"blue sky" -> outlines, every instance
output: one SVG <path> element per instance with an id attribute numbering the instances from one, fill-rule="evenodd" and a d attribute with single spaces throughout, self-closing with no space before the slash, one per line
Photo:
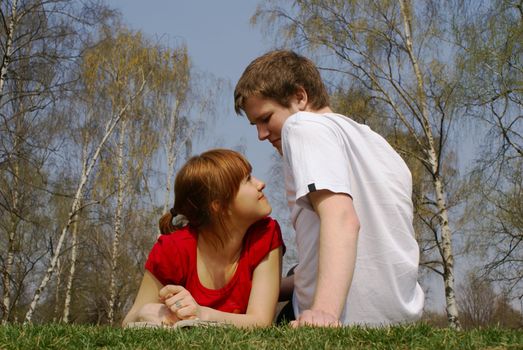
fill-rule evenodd
<path id="1" fill-rule="evenodd" d="M 200 152 L 208 148 L 219 146 L 233 148 L 242 143 L 246 143 L 245 153 L 253 165 L 255 174 L 262 178 L 266 178 L 270 163 L 270 156 L 274 153 L 271 144 L 257 141 L 256 131 L 246 119 L 236 116 L 233 107 L 232 89 L 247 65 L 255 58 L 272 48 L 271 42 L 262 36 L 260 28 L 251 26 L 249 21 L 256 8 L 257 2 L 250 0 L 226 0 L 222 1 L 196 0 L 187 1 L 165 0 L 107 0 L 108 5 L 119 10 L 122 14 L 124 23 L 133 29 L 142 31 L 152 38 L 174 42 L 182 42 L 186 44 L 191 58 L 196 69 L 201 72 L 209 73 L 217 78 L 226 79 L 230 82 L 231 90 L 224 92 L 223 100 L 219 101 L 219 119 L 214 130 L 206 133 L 205 140 L 214 140 L 215 143 L 200 142 L 194 145 L 195 151 Z"/>

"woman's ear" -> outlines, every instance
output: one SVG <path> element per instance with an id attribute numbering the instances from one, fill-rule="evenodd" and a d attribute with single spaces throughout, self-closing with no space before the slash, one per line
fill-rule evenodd
<path id="1" fill-rule="evenodd" d="M 211 203 L 210 208 L 212 212 L 213 215 L 226 213 L 229 215 L 231 215 L 231 213 L 227 206 L 222 204 L 219 200 L 213 200 Z"/>
<path id="2" fill-rule="evenodd" d="M 306 111 L 307 109 L 308 101 L 308 97 L 307 93 L 303 87 L 298 87 L 296 90 L 295 95 L 297 106 L 300 111 Z"/>
<path id="3" fill-rule="evenodd" d="M 217 200 L 213 200 L 211 203 L 210 208 L 214 215 L 220 211 L 220 202 Z"/>

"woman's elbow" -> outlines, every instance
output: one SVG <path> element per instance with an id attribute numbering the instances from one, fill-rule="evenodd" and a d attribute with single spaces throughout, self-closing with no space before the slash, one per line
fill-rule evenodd
<path id="1" fill-rule="evenodd" d="M 273 321 L 273 317 L 269 318 L 264 318 L 260 320 L 256 323 L 256 327 L 260 328 L 264 328 L 272 326 Z"/>

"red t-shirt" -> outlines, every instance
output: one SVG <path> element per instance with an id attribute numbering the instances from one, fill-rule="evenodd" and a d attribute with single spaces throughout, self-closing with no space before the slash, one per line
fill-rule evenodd
<path id="1" fill-rule="evenodd" d="M 186 288 L 199 305 L 226 312 L 245 314 L 247 309 L 252 283 L 253 272 L 258 265 L 270 251 L 281 246 L 285 249 L 279 225 L 275 220 L 267 217 L 253 224 L 248 230 L 244 238 L 244 244 L 236 271 L 232 278 L 223 288 L 215 290 L 204 287 L 200 282 L 197 272 L 197 232 L 189 225 L 168 235 L 161 235 L 153 247 L 144 268 L 151 272 L 163 285 L 171 284 L 180 285 Z"/>

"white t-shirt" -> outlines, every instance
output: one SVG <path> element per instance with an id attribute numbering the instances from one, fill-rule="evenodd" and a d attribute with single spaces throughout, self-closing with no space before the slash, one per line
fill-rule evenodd
<path id="1" fill-rule="evenodd" d="M 421 316 L 424 302 L 424 294 L 417 281 L 419 257 L 419 248 L 414 236 L 411 175 L 405 163 L 386 140 L 369 128 L 341 115 L 328 113 L 322 115 L 306 112 L 298 112 L 287 119 L 282 130 L 282 142 L 287 196 L 296 237 L 298 265 L 295 270 L 293 302 L 296 315 L 311 307 L 315 290 L 318 265 L 319 233 L 319 218 L 313 210 L 307 196 L 310 191 L 326 189 L 336 193 L 345 193 L 351 196 L 360 223 L 355 270 L 345 307 L 340 319 L 345 324 L 356 324 L 379 325 L 415 321 Z"/>

